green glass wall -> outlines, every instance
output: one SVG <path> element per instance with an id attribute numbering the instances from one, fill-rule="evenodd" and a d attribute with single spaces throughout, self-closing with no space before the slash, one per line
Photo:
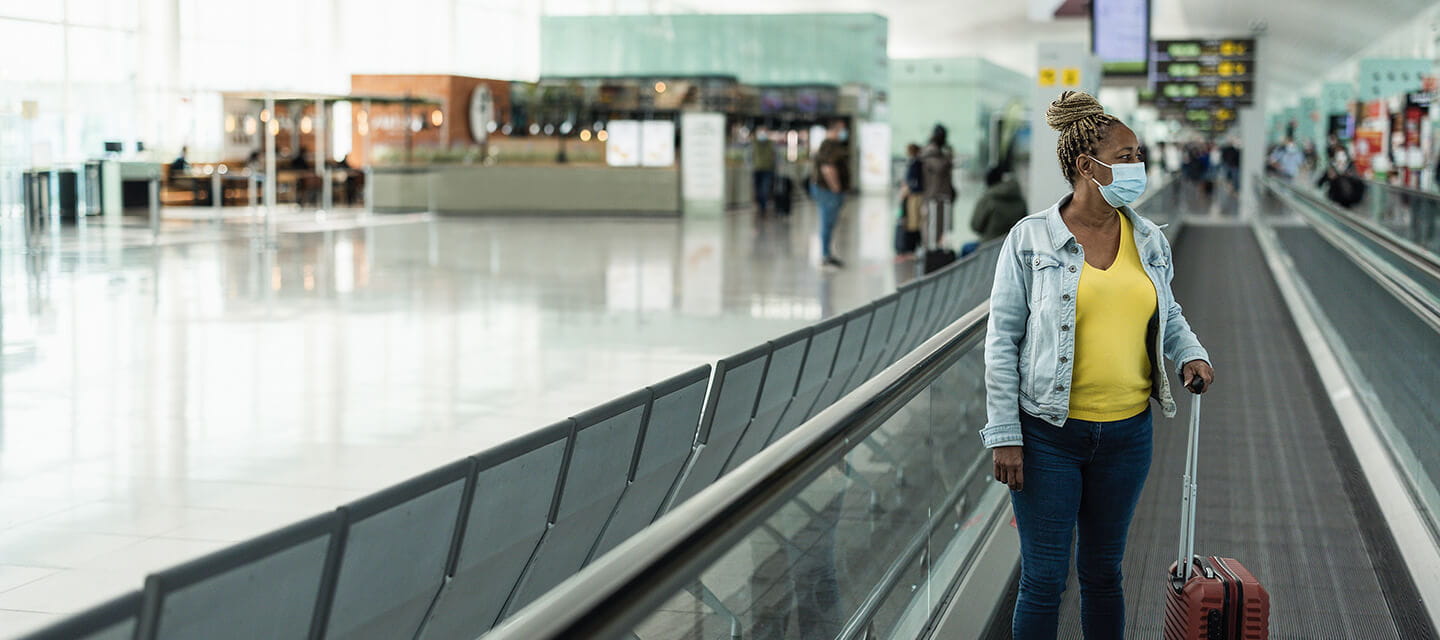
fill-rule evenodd
<path id="1" fill-rule="evenodd" d="M 672 15 L 544 16 L 541 26 L 541 72 L 543 76 L 721 75 L 736 76 L 744 84 L 865 84 L 881 92 L 888 88 L 887 19 L 877 14 L 787 14 L 779 15 Z"/>
<path id="2" fill-rule="evenodd" d="M 889 100 L 890 119 L 893 134 L 892 152 L 901 157 L 908 142 L 924 145 L 936 123 L 944 124 L 948 130 L 949 140 L 963 166 L 972 169 L 988 164 L 989 129 L 992 118 L 1013 103 L 1027 104 L 1032 90 L 1032 80 L 1027 76 L 976 57 L 936 59 L 896 59 L 890 61 L 891 90 Z"/>

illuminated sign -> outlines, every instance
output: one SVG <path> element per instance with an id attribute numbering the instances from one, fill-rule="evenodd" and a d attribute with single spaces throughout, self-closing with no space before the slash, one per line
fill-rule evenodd
<path id="1" fill-rule="evenodd" d="M 1223 100 L 1229 106 L 1253 104 L 1256 53 L 1255 40 L 1233 38 L 1229 39 L 1160 40 L 1152 42 L 1150 50 L 1149 75 L 1150 84 L 1154 89 L 1157 106 L 1167 102 L 1187 102 L 1195 100 Z"/>
<path id="2" fill-rule="evenodd" d="M 1146 72 L 1148 59 L 1150 31 L 1150 0 L 1091 0 L 1091 50 L 1101 60 L 1103 71 L 1107 74 L 1141 75 Z"/>

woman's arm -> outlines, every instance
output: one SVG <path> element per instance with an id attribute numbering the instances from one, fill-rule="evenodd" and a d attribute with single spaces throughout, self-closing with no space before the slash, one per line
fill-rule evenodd
<path id="1" fill-rule="evenodd" d="M 980 431 L 986 448 L 1023 445 L 1019 399 L 1020 388 L 1019 349 L 1027 331 L 1029 311 L 1029 283 L 1025 267 L 1013 244 L 1017 235 L 1011 235 L 1006 238 L 999 255 L 992 291 L 985 351 L 987 405 L 987 425 Z"/>

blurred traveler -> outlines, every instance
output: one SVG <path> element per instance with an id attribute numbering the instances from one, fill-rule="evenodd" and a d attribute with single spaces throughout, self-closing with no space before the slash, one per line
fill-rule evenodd
<path id="1" fill-rule="evenodd" d="M 1181 144 L 1174 142 L 1167 144 L 1162 152 L 1162 160 L 1165 171 L 1172 176 L 1180 171 L 1183 163 L 1183 150 Z"/>
<path id="2" fill-rule="evenodd" d="M 1221 163 L 1221 174 L 1234 191 L 1238 191 L 1240 184 L 1240 176 L 1239 169 L 1241 154 L 1233 139 L 1229 139 L 1220 147 Z"/>
<path id="3" fill-rule="evenodd" d="M 849 188 L 849 173 L 848 130 L 843 120 L 836 119 L 828 128 L 826 137 L 813 157 L 814 168 L 810 191 L 819 211 L 819 236 L 823 267 L 842 268 L 844 264 L 832 254 L 832 237 L 844 200 L 844 196 Z"/>
<path id="4" fill-rule="evenodd" d="M 1326 197 L 1337 205 L 1347 209 L 1352 207 L 1363 199 L 1365 192 L 1365 183 L 1356 175 L 1353 165 L 1349 160 L 1348 155 L 1344 150 L 1338 150 L 1332 154 L 1332 159 L 1330 165 L 1316 182 L 1317 187 L 1326 187 Z"/>
<path id="5" fill-rule="evenodd" d="M 898 257 L 903 259 L 912 257 L 919 244 L 923 202 L 923 171 L 919 157 L 921 148 L 915 142 L 906 145 L 906 167 L 903 180 L 901 184 L 899 210 L 896 231 L 895 249 Z"/>
<path id="6" fill-rule="evenodd" d="M 181 173 L 187 171 L 190 165 L 187 158 L 188 152 L 188 146 L 182 146 L 179 156 L 170 163 L 170 171 L 172 175 Z"/>
<path id="7" fill-rule="evenodd" d="M 972 230 L 979 234 L 981 243 L 1005 236 L 1016 223 L 1027 215 L 1028 211 L 1018 183 L 1007 171 L 1000 167 L 992 167 L 986 174 L 986 190 L 976 204 L 970 225 Z"/>
<path id="8" fill-rule="evenodd" d="M 942 124 L 936 124 L 929 140 L 920 155 L 922 174 L 925 219 L 922 231 L 922 245 L 926 250 L 939 249 L 947 222 L 947 214 L 956 197 L 952 177 L 954 164 L 952 151 L 947 142 L 948 132 Z"/>
<path id="9" fill-rule="evenodd" d="M 1270 163 L 1279 176 L 1287 180 L 1292 180 L 1301 173 L 1301 169 L 1304 161 L 1304 155 L 1302 151 L 1292 138 L 1287 136 L 1280 145 L 1275 148 L 1270 157 Z"/>
<path id="10" fill-rule="evenodd" d="M 1006 238 L 997 262 L 986 343 L 987 425 L 980 431 L 985 446 L 992 449 L 994 479 L 1009 485 L 1022 554 L 1019 590 L 1011 626 L 1015 640 L 1056 639 L 1060 606 L 1070 570 L 1072 541 L 1078 528 L 1077 558 L 1082 632 L 1088 640 L 1124 638 L 1126 621 L 1121 568 L 1128 532 L 1151 462 L 1154 430 L 1149 402 L 1153 392 L 1167 418 L 1176 413 L 1164 360 L 1179 363 L 1182 380 L 1214 381 L 1208 355 L 1190 328 L 1169 285 L 1174 274 L 1169 243 L 1156 225 L 1129 207 L 1145 192 L 1147 177 L 1134 132 L 1086 93 L 1066 90 L 1046 111 L 1047 123 L 1059 132 L 1057 155 L 1064 175 L 1074 190 L 1052 206 L 1019 222 Z"/>
<path id="11" fill-rule="evenodd" d="M 778 151 L 767 130 L 758 127 L 755 137 L 748 150 L 746 160 L 752 171 L 753 194 L 758 216 L 768 216 L 772 206 L 772 199 L 778 163 Z"/>

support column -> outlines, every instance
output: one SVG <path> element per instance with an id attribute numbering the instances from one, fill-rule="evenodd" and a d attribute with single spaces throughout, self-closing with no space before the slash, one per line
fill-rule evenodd
<path id="1" fill-rule="evenodd" d="M 269 119 L 263 122 L 265 175 L 264 184 L 264 205 L 262 214 L 264 218 L 264 235 L 263 240 L 267 246 L 272 241 L 275 209 L 277 205 L 277 175 L 275 138 L 279 128 L 273 95 L 267 95 L 263 104 Z"/>
<path id="2" fill-rule="evenodd" d="M 1260 54 L 1266 51 L 1263 38 L 1256 34 L 1253 92 L 1253 105 L 1239 110 L 1241 153 L 1240 176 L 1240 215 L 1245 218 L 1259 215 L 1259 182 L 1263 178 L 1266 158 L 1266 99 L 1270 92 L 1268 67 L 1261 58 Z"/>

